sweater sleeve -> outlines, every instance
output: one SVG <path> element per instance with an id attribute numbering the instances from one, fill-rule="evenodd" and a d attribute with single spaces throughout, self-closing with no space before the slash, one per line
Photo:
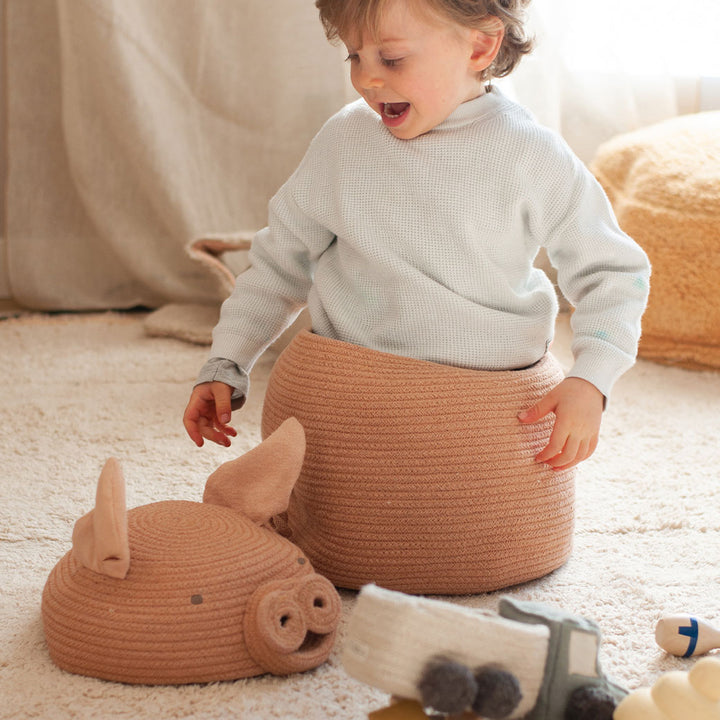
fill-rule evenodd
<path id="1" fill-rule="evenodd" d="M 617 379 L 634 364 L 641 330 L 641 318 L 647 303 L 649 291 L 650 264 L 643 249 L 619 228 L 610 204 L 600 185 L 580 161 L 558 138 L 554 154 L 558 160 L 552 164 L 544 197 L 535 199 L 541 209 L 536 218 L 543 231 L 542 243 L 547 249 L 549 259 L 558 272 L 558 286 L 574 308 L 571 320 L 574 363 L 567 376 L 586 379 L 593 384 L 608 398 Z"/>
<path id="2" fill-rule="evenodd" d="M 201 369 L 196 380 L 196 385 L 208 382 L 213 382 L 217 381 L 229 385 L 233 390 L 231 397 L 232 410 L 240 409 L 245 402 L 249 389 L 249 379 L 246 373 L 240 369 L 231 361 L 221 358 L 210 358 Z"/>
<path id="3" fill-rule="evenodd" d="M 238 277 L 232 294 L 222 305 L 219 322 L 214 329 L 210 357 L 231 360 L 246 376 L 258 358 L 267 348 L 294 320 L 307 302 L 307 298 L 312 285 L 314 270 L 320 256 L 333 242 L 335 235 L 297 204 L 296 195 L 306 195 L 311 173 L 306 170 L 311 155 L 314 168 L 321 162 L 317 137 L 304 160 L 294 174 L 269 203 L 269 225 L 255 235 L 249 255 L 250 267 Z"/>

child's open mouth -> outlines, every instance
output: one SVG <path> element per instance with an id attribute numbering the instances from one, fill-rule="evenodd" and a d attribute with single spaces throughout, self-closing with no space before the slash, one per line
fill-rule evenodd
<path id="1" fill-rule="evenodd" d="M 410 104 L 405 102 L 398 102 L 394 103 L 381 103 L 381 117 L 386 126 L 394 127 L 402 123 L 409 112 Z"/>

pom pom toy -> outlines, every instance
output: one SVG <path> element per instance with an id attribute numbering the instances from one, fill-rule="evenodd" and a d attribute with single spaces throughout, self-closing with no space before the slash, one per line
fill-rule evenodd
<path id="1" fill-rule="evenodd" d="M 273 515 L 285 509 L 303 461 L 305 443 L 303 427 L 292 417 L 258 447 L 217 469 L 207 480 L 203 502 L 163 501 L 125 511 L 125 483 L 117 460 L 108 460 L 98 482 L 95 509 L 76 522 L 72 547 L 51 572 L 42 595 L 43 624 L 50 656 L 58 666 L 70 672 L 127 683 L 176 684 L 229 680 L 266 673 L 285 674 L 312 669 L 328 659 L 341 613 L 339 595 L 328 580 L 315 573 L 306 556 L 295 545 L 264 526 Z"/>
<path id="2" fill-rule="evenodd" d="M 467 718 L 500 718 L 532 720 L 612 720 L 614 707 L 628 693 L 604 677 L 598 662 L 600 633 L 596 623 L 547 606 L 502 597 L 498 614 L 464 607 L 438 600 L 411 596 L 370 585 L 363 587 L 352 614 L 343 651 L 343 663 L 347 672 L 357 679 L 393 695 L 401 701 L 370 715 L 373 720 L 421 720 L 428 717 Z"/>

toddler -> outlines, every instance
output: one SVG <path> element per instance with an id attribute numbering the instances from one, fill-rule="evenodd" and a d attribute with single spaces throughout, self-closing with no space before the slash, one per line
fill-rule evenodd
<path id="1" fill-rule="evenodd" d="M 543 247 L 558 273 L 558 284 L 575 309 L 572 318 L 574 363 L 566 378 L 531 408 L 517 408 L 520 422 L 533 423 L 554 412 L 554 430 L 536 460 L 560 471 L 587 459 L 596 447 L 604 403 L 618 377 L 634 363 L 651 272 L 645 252 L 619 228 L 602 189 L 564 142 L 490 84 L 492 78 L 507 75 L 531 46 L 522 27 L 522 11 L 528 0 L 317 0 L 328 38 L 341 40 L 347 48 L 352 84 L 361 97 L 331 118 L 314 139 L 300 166 L 269 203 L 269 225 L 256 235 L 250 253 L 251 267 L 239 277 L 214 330 L 210 359 L 202 369 L 183 418 L 188 433 L 199 447 L 205 438 L 225 446 L 236 433 L 230 425 L 231 410 L 244 402 L 251 365 L 308 304 L 314 334 L 397 355 L 477 370 L 505 370 L 529 367 L 543 357 L 551 343 L 558 306 L 552 283 L 532 262 Z"/>

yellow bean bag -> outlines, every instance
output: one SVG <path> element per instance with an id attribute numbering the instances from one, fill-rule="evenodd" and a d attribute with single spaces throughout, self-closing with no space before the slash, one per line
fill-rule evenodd
<path id="1" fill-rule="evenodd" d="M 339 587 L 356 588 L 372 582 L 390 589 L 423 594 L 459 594 L 485 592 L 537 578 L 563 565 L 571 551 L 574 514 L 574 470 L 553 471 L 533 459 L 546 444 L 554 422 L 551 416 L 534 425 L 521 425 L 516 414 L 534 403 L 564 378 L 558 362 L 549 354 L 528 370 L 481 372 L 392 355 L 301 331 L 276 361 L 266 392 L 262 425 L 263 436 L 271 434 L 286 417 L 296 416 L 306 430 L 306 458 L 285 515 L 275 519 L 276 528 L 304 550 L 316 569 Z"/>
<path id="2" fill-rule="evenodd" d="M 653 266 L 650 299 L 644 318 L 639 355 L 651 360 L 693 368 L 720 368 L 720 300 L 717 295 L 720 282 L 720 112 L 708 112 L 679 117 L 614 138 L 600 147 L 591 168 L 608 195 L 621 227 L 645 249 Z"/>

